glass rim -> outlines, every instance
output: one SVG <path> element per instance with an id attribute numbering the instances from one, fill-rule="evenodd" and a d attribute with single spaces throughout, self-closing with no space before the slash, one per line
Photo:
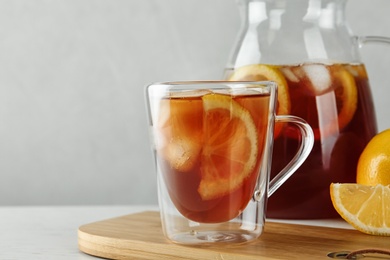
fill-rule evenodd
<path id="1" fill-rule="evenodd" d="M 240 81 L 219 80 L 184 80 L 182 81 L 171 81 L 157 82 L 149 84 L 148 86 L 159 85 L 165 86 L 196 85 L 207 85 L 205 84 L 212 85 L 239 85 L 243 84 L 258 85 L 262 85 L 267 86 L 272 85 L 277 86 L 276 82 L 267 80 L 252 81 L 248 81 L 242 80 L 244 81 L 238 80 Z"/>

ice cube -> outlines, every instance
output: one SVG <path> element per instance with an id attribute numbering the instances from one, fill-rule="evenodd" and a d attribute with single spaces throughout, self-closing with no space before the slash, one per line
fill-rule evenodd
<path id="1" fill-rule="evenodd" d="M 325 93 L 329 91 L 332 84 L 331 83 L 331 77 L 330 72 L 326 66 L 321 64 L 312 64 L 308 65 L 304 65 L 303 69 L 307 77 L 311 84 L 312 89 L 315 95 L 320 95 Z"/>

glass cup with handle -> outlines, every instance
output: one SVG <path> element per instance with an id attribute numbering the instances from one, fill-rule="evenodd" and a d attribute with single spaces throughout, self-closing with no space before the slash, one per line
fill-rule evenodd
<path id="1" fill-rule="evenodd" d="M 314 139 L 312 130 L 306 122 L 298 117 L 286 115 L 276 115 L 277 99 L 277 84 L 269 81 L 249 82 L 241 81 L 185 81 L 177 82 L 154 83 L 146 87 L 146 99 L 152 146 L 157 173 L 159 202 L 163 232 L 168 239 L 176 243 L 191 245 L 206 245 L 222 243 L 241 243 L 251 241 L 260 236 L 264 227 L 266 202 L 269 196 L 286 181 L 305 160 L 311 151 Z M 292 124 L 300 135 L 300 145 L 295 156 L 277 176 L 270 180 L 271 157 L 274 138 L 282 131 L 285 124 Z"/>

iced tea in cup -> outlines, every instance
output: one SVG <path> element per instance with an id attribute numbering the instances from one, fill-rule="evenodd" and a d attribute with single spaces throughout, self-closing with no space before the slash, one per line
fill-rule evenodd
<path id="1" fill-rule="evenodd" d="M 151 134 L 151 139 L 155 157 L 158 180 L 158 193 L 163 231 L 166 237 L 175 243 L 190 244 L 243 243 L 257 238 L 262 232 L 265 219 L 265 210 L 267 199 L 303 162 L 311 151 L 314 139 L 312 130 L 306 122 L 295 116 L 275 116 L 275 109 L 277 102 L 277 85 L 271 82 L 192 81 L 190 82 L 172 82 L 151 84 L 146 89 L 146 96 Z M 293 123 L 300 130 L 301 142 L 295 157 L 276 177 L 269 181 L 274 134 L 281 130 L 280 123 Z"/>

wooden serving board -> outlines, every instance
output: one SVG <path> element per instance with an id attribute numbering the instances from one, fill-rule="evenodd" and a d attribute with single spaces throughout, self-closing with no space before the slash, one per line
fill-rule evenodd
<path id="1" fill-rule="evenodd" d="M 211 259 L 223 260 L 234 259 L 330 259 L 327 254 L 331 252 L 344 251 L 352 251 L 369 248 L 390 249 L 390 237 L 371 236 L 355 230 L 351 230 L 267 222 L 264 232 L 258 240 L 247 244 L 233 246 L 205 247 L 194 247 L 177 245 L 167 241 L 163 235 L 158 212 L 143 212 L 87 224 L 78 228 L 78 243 L 80 251 L 94 256 L 111 259 Z"/>

